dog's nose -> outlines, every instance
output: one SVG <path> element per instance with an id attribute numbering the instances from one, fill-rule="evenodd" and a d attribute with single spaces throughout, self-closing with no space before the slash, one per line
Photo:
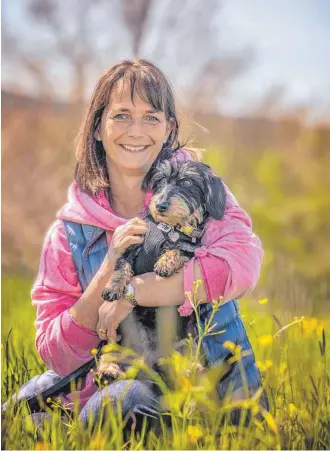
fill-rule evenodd
<path id="1" fill-rule="evenodd" d="M 161 203 L 157 203 L 156 206 L 157 210 L 162 213 L 163 212 L 164 212 L 168 209 L 169 205 L 169 203 L 167 202 L 159 202 Z"/>

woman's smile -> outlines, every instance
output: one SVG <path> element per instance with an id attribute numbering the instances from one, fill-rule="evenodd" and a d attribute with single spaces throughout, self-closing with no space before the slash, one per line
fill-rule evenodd
<path id="1" fill-rule="evenodd" d="M 140 146 L 142 145 L 137 146 L 135 145 L 130 145 L 120 144 L 118 145 L 126 151 L 127 151 L 131 153 L 137 153 L 142 152 L 146 150 L 151 146 L 149 145 Z"/>

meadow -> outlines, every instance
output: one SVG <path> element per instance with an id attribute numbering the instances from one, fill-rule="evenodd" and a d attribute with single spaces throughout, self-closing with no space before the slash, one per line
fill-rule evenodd
<path id="1" fill-rule="evenodd" d="M 241 409 L 252 408 L 253 418 L 248 428 L 227 425 L 225 418 L 231 406 L 227 403 L 218 403 L 214 395 L 215 375 L 211 373 L 202 381 L 193 375 L 186 377 L 192 363 L 174 354 L 172 361 L 173 377 L 176 381 L 175 391 L 164 394 L 164 403 L 172 420 L 173 428 L 169 431 L 164 424 L 161 431 L 138 434 L 133 431 L 129 437 L 122 437 L 122 426 L 125 421 L 118 415 L 112 415 L 105 431 L 99 425 L 94 432 L 82 429 L 78 422 L 66 417 L 64 423 L 59 418 L 64 409 L 56 401 L 47 408 L 53 420 L 37 438 L 34 426 L 22 420 L 29 414 L 24 404 L 16 414 L 9 409 L 2 421 L 2 449 L 330 449 L 330 384 L 329 341 L 330 337 L 329 240 L 330 229 L 329 126 L 308 128 L 291 119 L 276 122 L 259 119 L 243 121 L 228 120 L 217 117 L 195 118 L 209 128 L 212 138 L 203 159 L 218 173 L 253 220 L 253 230 L 261 239 L 265 252 L 260 280 L 252 298 L 238 301 L 270 402 L 270 413 L 259 412 L 256 402 L 242 404 Z M 4 271 L 2 283 L 2 402 L 8 399 L 25 382 L 46 369 L 36 352 L 34 344 L 35 330 L 34 326 L 35 312 L 30 300 L 30 291 L 33 280 L 17 274 L 36 274 L 43 238 L 57 211 L 66 200 L 68 187 L 72 180 L 75 163 L 74 151 L 68 149 L 80 121 L 71 111 L 58 113 L 41 108 L 34 110 L 6 110 L 3 131 L 3 218 L 2 260 Z M 198 127 L 192 134 L 197 136 L 197 142 L 204 142 L 205 135 L 198 137 Z M 13 188 L 12 180 L 21 180 Z"/>
<path id="2" fill-rule="evenodd" d="M 16 414 L 11 408 L 2 418 L 2 449 L 215 449 L 330 449 L 330 368 L 329 357 L 330 319 L 323 315 L 318 317 L 304 316 L 294 317 L 290 311 L 276 307 L 270 298 L 240 300 L 240 308 L 264 383 L 271 404 L 270 413 L 258 411 L 256 400 L 239 404 L 242 409 L 252 408 L 252 420 L 248 426 L 231 426 L 225 419 L 230 407 L 229 403 L 216 401 L 214 395 L 214 373 L 208 372 L 202 381 L 192 372 L 187 376 L 187 367 L 192 363 L 174 353 L 171 359 L 171 366 L 176 382 L 175 389 L 164 394 L 164 402 L 172 419 L 172 431 L 162 423 L 161 431 L 136 433 L 132 430 L 128 437 L 122 435 L 122 426 L 125 420 L 119 415 L 111 415 L 111 421 L 105 429 L 99 424 L 91 434 L 90 429 L 84 430 L 76 420 L 65 417 L 64 422 L 59 419 L 63 409 L 55 400 L 47 409 L 52 418 L 50 423 L 45 425 L 38 437 L 34 425 L 23 420 L 28 414 L 27 406 L 22 405 Z M 34 344 L 35 329 L 33 325 L 35 313 L 30 301 L 30 291 L 32 280 L 28 278 L 4 276 L 2 284 L 2 403 L 16 392 L 20 385 L 36 374 L 42 373 L 46 369 L 37 354 Z M 239 359 L 239 349 L 234 355 Z"/>

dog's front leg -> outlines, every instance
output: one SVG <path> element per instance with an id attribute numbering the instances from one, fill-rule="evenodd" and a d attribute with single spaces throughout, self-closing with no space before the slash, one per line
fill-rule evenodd
<path id="1" fill-rule="evenodd" d="M 174 273 L 178 271 L 190 259 L 183 255 L 179 249 L 175 249 L 173 250 L 166 250 L 160 257 L 157 261 L 154 267 L 154 272 L 158 275 L 162 277 L 170 277 Z"/>
<path id="2" fill-rule="evenodd" d="M 122 298 L 126 287 L 130 280 L 133 274 L 131 263 L 124 258 L 125 257 L 120 257 L 116 264 L 114 273 L 110 281 L 106 286 L 102 293 L 102 298 L 107 301 L 113 301 L 118 300 Z"/>

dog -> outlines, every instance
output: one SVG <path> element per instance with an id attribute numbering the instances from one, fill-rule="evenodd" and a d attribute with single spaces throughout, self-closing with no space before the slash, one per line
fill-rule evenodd
<path id="1" fill-rule="evenodd" d="M 181 162 L 166 160 L 158 163 L 154 169 L 151 177 L 149 186 L 152 192 L 150 204 L 143 216 L 148 228 L 143 244 L 130 246 L 118 260 L 116 264 L 114 274 L 102 293 L 103 300 L 110 301 L 122 299 L 126 287 L 132 276 L 154 271 L 158 275 L 162 277 L 169 277 L 183 267 L 185 263 L 193 257 L 195 249 L 200 246 L 205 225 L 209 218 L 220 220 L 224 215 L 226 200 L 225 188 L 222 181 L 207 164 L 191 161 Z M 161 342 L 157 343 L 157 337 L 163 338 L 162 332 L 157 334 L 158 321 L 157 312 L 167 312 L 161 320 L 164 330 L 171 328 L 176 340 L 182 341 L 187 335 L 187 326 L 189 318 L 179 316 L 176 308 L 158 308 L 136 306 L 128 317 L 119 326 L 119 332 L 127 340 L 119 343 L 132 348 L 139 354 L 145 354 L 148 365 L 155 366 L 162 353 L 157 351 Z M 110 363 L 104 354 L 100 360 L 97 374 L 103 378 L 115 378 L 123 372 L 117 364 Z M 173 350 L 173 344 L 167 347 Z"/>

